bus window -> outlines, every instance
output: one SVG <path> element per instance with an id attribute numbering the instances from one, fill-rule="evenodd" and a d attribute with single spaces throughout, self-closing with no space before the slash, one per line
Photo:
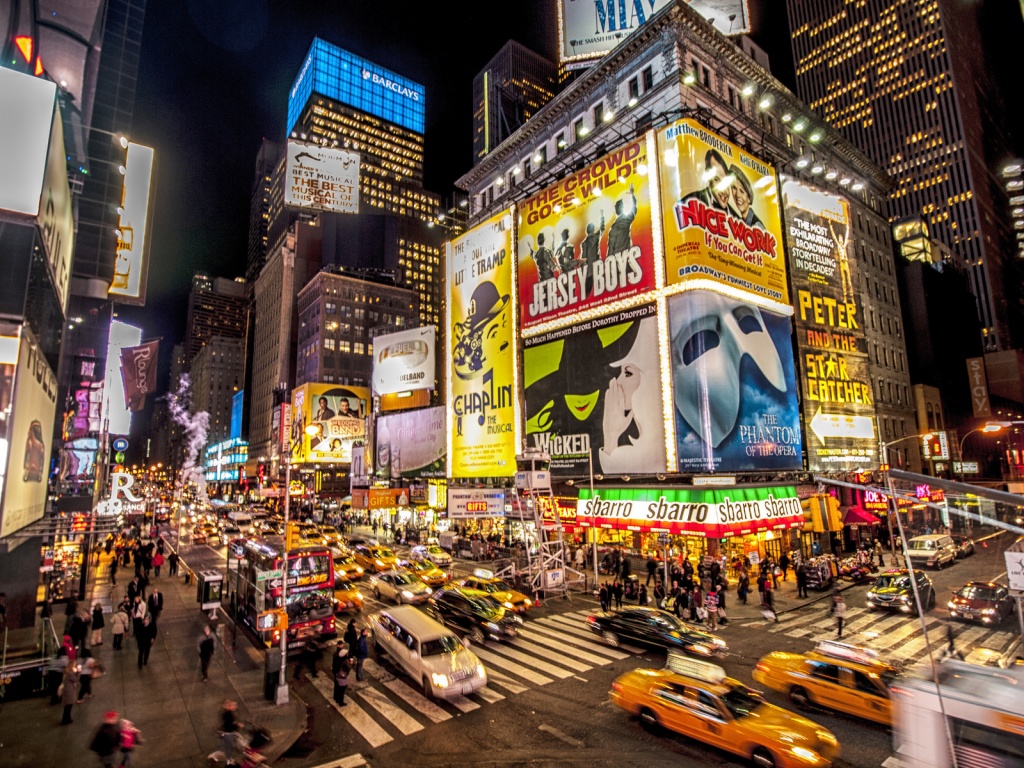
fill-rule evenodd
<path id="1" fill-rule="evenodd" d="M 951 717 L 950 722 L 957 759 L 959 765 L 1024 766 L 1024 740 L 1018 735 L 981 724 Z"/>

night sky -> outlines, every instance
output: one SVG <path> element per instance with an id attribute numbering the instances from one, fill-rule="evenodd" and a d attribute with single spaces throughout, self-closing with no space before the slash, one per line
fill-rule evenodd
<path id="1" fill-rule="evenodd" d="M 425 85 L 427 97 L 425 164 L 426 188 L 447 198 L 455 180 L 471 167 L 472 78 L 508 39 L 514 39 L 553 60 L 557 46 L 556 12 L 553 0 L 520 0 L 516 2 L 379 0 L 375 2 L 268 2 L 258 0 L 148 0 L 137 90 L 132 140 L 156 147 L 156 211 L 153 225 L 147 306 L 121 309 L 121 318 L 143 326 L 144 338 L 162 337 L 161 387 L 166 387 L 170 348 L 184 337 L 190 277 L 196 270 L 230 278 L 245 274 L 249 203 L 255 159 L 262 137 L 283 140 L 288 90 L 315 35 Z M 756 38 L 770 52 L 777 77 L 790 84 L 792 80 L 783 0 L 751 1 Z M 763 24 L 757 19 L 758 5 L 769 9 Z M 145 419 L 136 419 L 136 427 L 146 429 Z"/>

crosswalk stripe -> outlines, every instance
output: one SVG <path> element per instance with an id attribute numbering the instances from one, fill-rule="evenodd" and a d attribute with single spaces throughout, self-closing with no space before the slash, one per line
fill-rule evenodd
<path id="1" fill-rule="evenodd" d="M 551 653 L 548 649 L 535 644 L 524 639 L 517 639 L 510 647 L 521 648 L 526 651 L 532 652 L 542 658 L 546 658 L 555 663 L 578 672 L 585 672 L 590 671 L 592 667 L 563 652 L 559 657 L 551 657 Z"/>
<path id="2" fill-rule="evenodd" d="M 908 621 L 909 616 L 902 614 L 895 614 L 867 624 L 860 629 L 861 634 L 866 634 L 869 628 L 873 637 L 880 637 L 891 628 L 902 624 Z"/>
<path id="3" fill-rule="evenodd" d="M 422 725 L 394 704 L 380 692 L 373 688 L 368 687 L 354 693 L 388 719 L 393 724 L 406 736 L 424 729 Z"/>
<path id="4" fill-rule="evenodd" d="M 480 708 L 479 704 L 461 695 L 456 695 L 443 699 L 448 703 L 454 706 L 462 712 L 467 713 Z"/>
<path id="5" fill-rule="evenodd" d="M 366 760 L 360 753 L 326 763 L 315 768 L 360 768 L 367 765 Z"/>
<path id="6" fill-rule="evenodd" d="M 561 628 L 565 631 L 583 637 L 595 637 L 594 633 L 584 627 L 580 628 L 576 623 L 565 621 L 560 621 L 558 616 L 549 617 L 552 626 L 556 626 Z M 644 649 L 634 646 L 621 643 L 616 647 L 634 654 L 644 653 Z M 548 621 L 546 619 L 541 621 Z"/>
<path id="7" fill-rule="evenodd" d="M 960 648 L 970 648 L 976 646 L 985 646 L 980 638 L 987 635 L 991 632 L 991 628 L 983 626 L 973 626 L 957 634 L 954 641 Z"/>
<path id="8" fill-rule="evenodd" d="M 492 668 L 488 668 L 487 671 L 489 685 L 492 683 L 502 687 L 514 694 L 518 694 L 529 690 L 527 687 L 522 685 Z"/>
<path id="9" fill-rule="evenodd" d="M 858 632 L 882 618 L 881 615 L 871 611 L 866 611 L 863 615 L 848 624 L 844 626 L 844 631 L 854 632 Z"/>
<path id="10" fill-rule="evenodd" d="M 602 666 L 611 663 L 612 659 L 607 657 L 601 657 L 567 645 L 562 641 L 547 637 L 536 631 L 531 631 L 528 633 L 522 631 L 519 635 L 534 643 L 545 646 L 564 653 L 571 653 L 574 657 L 598 666 Z"/>
<path id="11" fill-rule="evenodd" d="M 346 707 L 340 707 L 333 701 L 333 682 L 322 676 L 313 677 L 307 673 L 306 677 L 334 708 L 362 737 L 370 746 L 376 748 L 390 742 L 394 739 L 362 709 L 353 701 L 346 702 Z"/>
<path id="12" fill-rule="evenodd" d="M 505 699 L 506 697 L 501 694 L 486 687 L 477 690 L 475 694 L 483 698 L 488 703 L 495 703 Z"/>
<path id="13" fill-rule="evenodd" d="M 872 647 L 880 651 L 892 648 L 905 641 L 913 635 L 921 632 L 921 625 L 919 619 L 915 618 L 903 625 L 887 632 L 873 641 Z M 927 624 L 933 623 L 926 619 Z"/>
<path id="14" fill-rule="evenodd" d="M 598 637 L 592 633 L 587 634 L 593 641 L 581 639 L 557 629 L 532 623 L 528 628 L 528 633 L 532 633 L 535 640 L 538 633 L 559 642 L 586 649 L 608 657 L 612 660 L 620 660 L 628 658 L 630 654 L 621 652 L 605 645 L 598 644 Z"/>
<path id="15" fill-rule="evenodd" d="M 544 685 L 552 682 L 552 679 L 539 674 L 528 668 L 508 660 L 502 658 L 491 652 L 477 647 L 474 652 L 477 656 L 485 661 L 488 668 L 492 665 L 498 668 L 534 683 L 538 685 Z"/>
<path id="16" fill-rule="evenodd" d="M 835 625 L 835 617 L 813 613 L 809 620 L 805 619 L 797 623 L 791 623 L 768 631 L 780 632 L 792 637 L 808 636 L 815 632 L 829 628 Z M 864 609 L 853 609 L 847 611 L 844 631 L 855 631 L 854 626 L 864 626 L 876 620 L 877 616 L 866 617 Z"/>
<path id="17" fill-rule="evenodd" d="M 388 681 L 383 683 L 385 687 L 414 708 L 418 713 L 422 714 L 435 723 L 451 719 L 452 715 L 403 682 L 397 679 Z"/>
<path id="18" fill-rule="evenodd" d="M 517 651 L 508 646 L 493 646 L 490 651 L 531 666 L 540 671 L 562 679 L 571 677 L 573 673 L 563 668 L 547 662 L 537 659 L 531 655 Z"/>

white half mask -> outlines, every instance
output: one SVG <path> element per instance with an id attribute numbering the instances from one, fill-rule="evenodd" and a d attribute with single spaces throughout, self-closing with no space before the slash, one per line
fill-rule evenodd
<path id="1" fill-rule="evenodd" d="M 706 444 L 717 448 L 732 431 L 737 421 L 740 407 L 740 365 L 745 354 L 751 358 L 770 384 L 783 393 L 787 388 L 781 360 L 758 307 L 708 291 L 692 291 L 684 294 L 671 304 L 671 350 L 675 404 L 687 424 L 698 433 Z"/>

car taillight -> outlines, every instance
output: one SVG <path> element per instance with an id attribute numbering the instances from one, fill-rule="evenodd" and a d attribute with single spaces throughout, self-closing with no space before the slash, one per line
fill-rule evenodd
<path id="1" fill-rule="evenodd" d="M 755 666 L 756 669 L 761 672 L 767 674 L 771 669 L 765 664 L 761 663 L 757 663 Z"/>
<path id="2" fill-rule="evenodd" d="M 587 623 L 590 624 L 597 624 L 597 620 L 595 616 L 589 616 L 587 619 Z"/>
<path id="3" fill-rule="evenodd" d="M 619 693 L 623 693 L 623 686 L 617 682 L 613 682 L 611 686 L 612 691 Z"/>

